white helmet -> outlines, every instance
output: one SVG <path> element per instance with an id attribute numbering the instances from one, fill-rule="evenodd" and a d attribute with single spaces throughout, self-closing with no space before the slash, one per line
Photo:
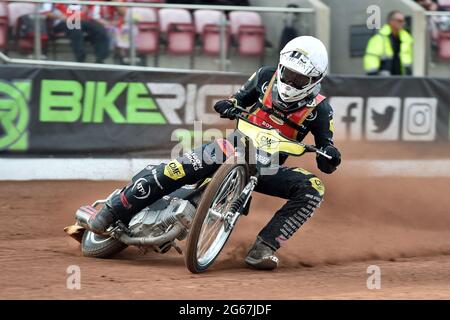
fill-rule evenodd
<path id="1" fill-rule="evenodd" d="M 328 57 L 327 50 L 323 43 L 317 38 L 310 36 L 300 36 L 287 43 L 280 53 L 280 59 L 278 67 L 277 82 L 277 89 L 279 97 L 287 109 L 283 111 L 290 112 L 288 105 L 293 102 L 297 102 L 310 96 L 313 92 L 318 93 L 319 84 L 327 73 L 328 65 Z"/>

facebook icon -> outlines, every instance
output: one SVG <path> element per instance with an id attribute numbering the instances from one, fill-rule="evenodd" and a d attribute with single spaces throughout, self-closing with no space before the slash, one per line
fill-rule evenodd
<path id="1" fill-rule="evenodd" d="M 336 140 L 361 140 L 362 138 L 363 111 L 364 101 L 362 97 L 330 97 L 330 103 L 333 107 L 334 115 L 334 121 L 335 129 L 334 131 Z"/>

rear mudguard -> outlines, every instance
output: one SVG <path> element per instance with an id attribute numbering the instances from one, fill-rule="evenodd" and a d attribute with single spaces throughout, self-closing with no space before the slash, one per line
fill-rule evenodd
<path id="1" fill-rule="evenodd" d="M 72 225 L 64 228 L 64 232 L 65 232 L 71 237 L 80 243 L 81 243 L 83 235 L 86 230 L 84 227 L 77 225 Z"/>

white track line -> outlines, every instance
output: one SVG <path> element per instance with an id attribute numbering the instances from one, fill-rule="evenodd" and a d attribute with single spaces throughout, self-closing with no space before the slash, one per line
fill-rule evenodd
<path id="1" fill-rule="evenodd" d="M 45 158 L 30 159 L 14 158 L 9 158 L 5 159 L 0 159 L 0 180 L 14 180 L 18 181 L 33 180 L 128 180 L 135 174 L 150 164 L 158 164 L 168 159 L 100 159 L 94 158 L 76 159 L 72 158 L 58 159 L 53 158 L 49 159 Z M 340 175 L 379 177 L 450 177 L 450 159 L 430 159 L 428 160 L 346 160 L 338 171 Z"/>

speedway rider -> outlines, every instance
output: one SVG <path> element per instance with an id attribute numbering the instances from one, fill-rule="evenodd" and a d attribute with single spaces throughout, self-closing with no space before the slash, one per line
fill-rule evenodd
<path id="1" fill-rule="evenodd" d="M 278 129 L 281 133 L 290 138 L 302 141 L 309 132 L 313 134 L 316 146 L 333 158 L 329 159 L 322 156 L 316 157 L 318 168 L 323 172 L 329 174 L 336 170 L 341 161 L 341 155 L 333 143 L 333 111 L 326 98 L 320 94 L 320 83 L 327 73 L 328 65 L 327 50 L 321 41 L 311 36 L 301 36 L 290 41 L 281 51 L 278 67 L 263 67 L 253 74 L 243 86 L 230 99 L 218 101 L 213 107 L 223 117 L 233 120 L 239 111 L 236 106 L 250 109 L 249 120 L 261 126 Z M 293 168 L 282 166 L 274 175 L 260 175 L 255 191 L 288 200 L 277 212 L 260 232 L 245 259 L 247 264 L 258 269 L 275 269 L 278 264 L 278 259 L 273 253 L 310 218 L 323 199 L 324 191 L 323 183 L 313 174 L 301 168 Z M 201 146 L 171 161 L 167 164 L 163 163 L 157 166 L 149 166 L 136 175 L 131 182 L 116 196 L 111 199 L 88 223 L 92 231 L 102 233 L 113 223 L 119 219 L 128 223 L 132 216 L 162 197 L 187 184 L 193 184 L 213 173 L 221 165 L 210 161 L 219 157 L 211 152 L 217 141 Z"/>

